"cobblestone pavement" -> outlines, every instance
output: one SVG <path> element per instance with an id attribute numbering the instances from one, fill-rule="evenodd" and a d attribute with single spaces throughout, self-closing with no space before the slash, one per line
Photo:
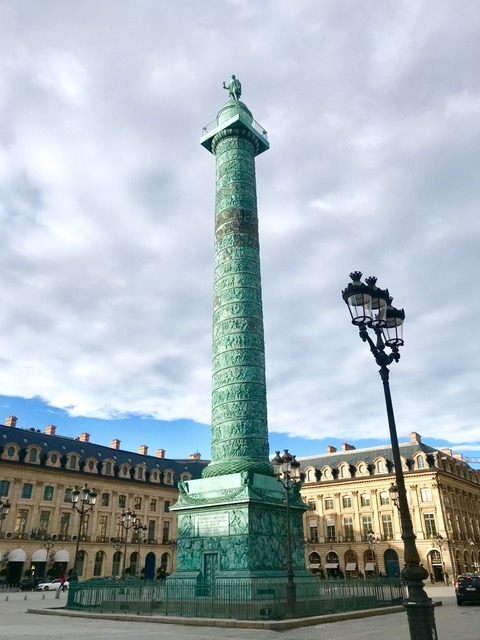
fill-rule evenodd
<path id="1" fill-rule="evenodd" d="M 242 629 L 164 624 L 160 625 L 149 622 L 138 622 L 60 617 L 27 613 L 27 609 L 39 609 L 64 607 L 67 595 L 62 593 L 57 600 L 54 593 L 5 593 L 0 591 L 0 637 L 10 640 L 49 640 L 53 638 L 66 637 L 70 640 L 83 640 L 87 637 L 95 637 L 101 640 L 129 640 L 137 635 L 144 640 L 157 640 L 160 634 L 163 640 L 186 640 L 194 636 L 196 640 L 221 640 L 234 639 L 257 640 L 373 640 L 410 640 L 405 612 L 375 617 L 343 621 L 284 631 Z M 480 605 L 474 604 L 457 607 L 452 587 L 435 587 L 426 588 L 434 601 L 442 601 L 444 605 L 435 609 L 438 640 L 480 640 L 479 616 Z"/>

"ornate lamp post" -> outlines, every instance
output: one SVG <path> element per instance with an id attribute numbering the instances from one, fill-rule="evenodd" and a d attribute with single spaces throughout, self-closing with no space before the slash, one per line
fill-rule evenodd
<path id="1" fill-rule="evenodd" d="M 126 560 L 127 549 L 128 539 L 128 531 L 135 526 L 135 523 L 137 519 L 136 513 L 129 510 L 127 512 L 123 511 L 119 519 L 118 524 L 125 530 L 124 545 L 123 559 L 122 566 L 122 578 L 125 578 Z"/>
<path id="2" fill-rule="evenodd" d="M 443 581 L 446 582 L 445 577 L 445 565 L 443 557 L 443 551 L 444 537 L 437 533 L 436 538 L 436 542 L 440 552 L 440 559 L 442 566 Z"/>
<path id="3" fill-rule="evenodd" d="M 3 522 L 8 515 L 8 513 L 12 504 L 8 498 L 0 498 L 0 532 L 2 529 Z"/>
<path id="4" fill-rule="evenodd" d="M 376 553 L 374 549 L 375 545 L 380 545 L 380 537 L 376 536 L 373 530 L 369 530 L 366 536 L 367 541 L 370 549 L 370 553 L 373 561 L 374 567 L 374 575 L 377 576 L 378 574 L 378 566 L 377 564 Z"/>
<path id="5" fill-rule="evenodd" d="M 11 507 L 11 502 L 7 499 L 9 498 L 0 498 L 0 533 L 1 531 L 4 519 L 6 518 L 8 514 Z"/>
<path id="6" fill-rule="evenodd" d="M 133 532 L 134 536 L 138 543 L 137 562 L 135 568 L 135 578 L 137 575 L 137 571 L 139 574 L 140 554 L 140 550 L 142 537 L 142 534 L 145 535 L 147 531 L 147 525 L 141 523 L 141 519 L 137 517 L 134 522 L 133 528 Z"/>
<path id="7" fill-rule="evenodd" d="M 93 490 L 88 489 L 87 484 L 80 490 L 76 487 L 71 493 L 72 509 L 79 513 L 79 523 L 75 554 L 73 570 L 72 571 L 73 575 L 77 575 L 78 567 L 79 548 L 85 516 L 91 511 L 92 511 L 95 505 L 97 497 L 97 493 Z"/>
<path id="8" fill-rule="evenodd" d="M 428 576 L 428 572 L 420 563 L 420 557 L 416 546 L 412 520 L 409 509 L 389 383 L 389 365 L 393 362 L 398 362 L 400 358 L 399 347 L 403 346 L 403 322 L 405 318 L 405 312 L 392 306 L 392 299 L 388 291 L 376 287 L 376 277 L 366 278 L 365 283 L 361 282 L 362 273 L 357 271 L 350 274 L 352 281 L 342 292 L 342 296 L 349 309 L 353 325 L 358 326 L 360 338 L 368 344 L 378 366 L 383 386 L 391 441 L 403 541 L 405 566 L 401 573 L 408 587 L 408 597 L 404 604 L 407 614 L 411 640 L 434 640 L 438 638 L 435 624 L 434 604 L 425 591 L 423 581 Z M 375 335 L 375 341 L 370 337 L 369 330 Z"/>
<path id="9" fill-rule="evenodd" d="M 477 563 L 475 562 L 474 549 L 475 545 L 475 541 L 471 538 L 469 538 L 468 541 L 469 544 L 471 549 L 471 563 L 474 569 L 475 574 L 477 571 Z"/>
<path id="10" fill-rule="evenodd" d="M 288 450 L 284 450 L 283 457 L 278 450 L 272 462 L 277 480 L 282 486 L 285 491 L 286 497 L 286 504 L 287 560 L 287 581 L 286 592 L 288 613 L 291 618 L 295 617 L 296 611 L 296 590 L 295 577 L 293 568 L 292 549 L 292 540 L 290 516 L 290 492 L 297 484 L 301 482 L 300 468 L 300 464 Z"/>
<path id="11" fill-rule="evenodd" d="M 50 536 L 47 540 L 43 545 L 47 552 L 46 561 L 50 566 L 53 565 L 54 555 L 53 551 L 51 554 L 51 551 L 55 545 L 54 541 L 53 543 Z"/>

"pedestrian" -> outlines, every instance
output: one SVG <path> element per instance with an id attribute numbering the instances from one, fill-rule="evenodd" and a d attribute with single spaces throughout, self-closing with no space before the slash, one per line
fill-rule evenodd
<path id="1" fill-rule="evenodd" d="M 430 580 L 431 584 L 435 584 L 435 581 L 433 573 L 430 573 Z"/>
<path id="2" fill-rule="evenodd" d="M 64 573 L 63 572 L 60 576 L 60 588 L 62 591 L 66 591 L 67 586 L 66 583 L 66 578 Z"/>

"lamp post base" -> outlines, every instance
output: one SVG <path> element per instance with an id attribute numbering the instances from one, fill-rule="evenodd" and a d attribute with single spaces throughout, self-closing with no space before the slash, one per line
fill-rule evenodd
<path id="1" fill-rule="evenodd" d="M 403 606 L 406 609 L 409 626 L 411 640 L 437 640 L 438 638 L 435 621 L 434 612 L 435 605 L 431 599 L 420 602 L 405 601 Z"/>
<path id="2" fill-rule="evenodd" d="M 286 589 L 287 609 L 289 618 L 296 618 L 296 583 L 287 582 Z"/>

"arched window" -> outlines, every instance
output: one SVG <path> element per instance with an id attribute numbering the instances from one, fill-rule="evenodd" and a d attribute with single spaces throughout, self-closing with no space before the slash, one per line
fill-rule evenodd
<path id="1" fill-rule="evenodd" d="M 418 455 L 416 461 L 417 465 L 417 469 L 423 469 L 425 466 L 425 460 L 423 456 L 422 455 Z"/>
<path id="2" fill-rule="evenodd" d="M 168 571 L 169 560 L 169 556 L 170 557 L 168 553 L 163 553 L 161 557 L 161 568 L 162 568 L 166 571 Z"/>
<path id="3" fill-rule="evenodd" d="M 121 575 L 122 556 L 122 552 L 120 551 L 116 551 L 113 556 L 112 569 L 112 575 L 113 577 L 117 577 Z"/>
<path id="4" fill-rule="evenodd" d="M 134 552 L 130 554 L 130 576 L 136 576 L 137 574 L 137 570 L 139 562 L 139 556 L 138 552 Z"/>
<path id="5" fill-rule="evenodd" d="M 104 474 L 107 475 L 112 475 L 112 463 L 109 461 L 107 461 L 104 466 Z"/>
<path id="6" fill-rule="evenodd" d="M 342 465 L 341 470 L 341 476 L 342 478 L 346 478 L 350 477 L 350 474 L 348 465 Z"/>
<path id="7" fill-rule="evenodd" d="M 103 551 L 98 551 L 95 556 L 93 575 L 94 576 L 101 576 L 103 572 L 103 564 L 105 555 Z"/>
<path id="8" fill-rule="evenodd" d="M 28 461 L 32 463 L 36 463 L 38 459 L 38 453 L 37 449 L 33 448 L 32 448 L 29 450 Z"/>
<path id="9" fill-rule="evenodd" d="M 79 550 L 77 557 L 77 564 L 76 562 L 77 574 L 78 576 L 82 576 L 84 572 L 84 567 L 86 560 L 86 552 L 83 550 Z"/>
<path id="10" fill-rule="evenodd" d="M 386 468 L 385 461 L 383 460 L 379 460 L 377 464 L 377 469 L 378 473 L 386 473 Z"/>
<path id="11" fill-rule="evenodd" d="M 72 455 L 69 460 L 69 461 L 68 465 L 70 469 L 77 469 L 78 465 L 78 460 L 76 456 Z"/>

